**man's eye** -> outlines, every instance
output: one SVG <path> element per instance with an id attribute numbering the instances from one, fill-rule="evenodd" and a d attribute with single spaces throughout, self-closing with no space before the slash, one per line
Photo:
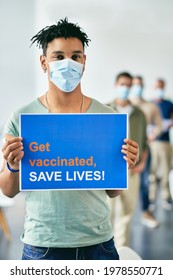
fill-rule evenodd
<path id="1" fill-rule="evenodd" d="M 80 55 L 75 54 L 75 55 L 72 56 L 73 61 L 74 60 L 76 60 L 80 59 Z"/>
<path id="2" fill-rule="evenodd" d="M 53 58 L 57 60 L 61 60 L 65 58 L 64 57 L 63 55 L 57 55 L 53 57 Z"/>

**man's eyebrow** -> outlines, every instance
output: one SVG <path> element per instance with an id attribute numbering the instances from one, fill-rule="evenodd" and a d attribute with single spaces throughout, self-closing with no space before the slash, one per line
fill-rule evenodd
<path id="1" fill-rule="evenodd" d="M 53 51 L 52 54 L 64 54 L 64 52 L 62 51 Z M 75 50 L 71 53 L 75 53 L 82 54 L 84 53 L 80 50 Z"/>
<path id="2" fill-rule="evenodd" d="M 79 50 L 75 50 L 74 52 L 73 50 L 73 53 L 77 53 L 82 54 L 83 52 Z"/>
<path id="3" fill-rule="evenodd" d="M 61 51 L 53 51 L 52 54 L 63 54 L 65 52 Z"/>

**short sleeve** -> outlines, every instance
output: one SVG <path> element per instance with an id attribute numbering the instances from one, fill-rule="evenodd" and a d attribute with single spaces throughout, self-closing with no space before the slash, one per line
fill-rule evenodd
<path id="1" fill-rule="evenodd" d="M 4 127 L 4 134 L 9 134 L 15 137 L 18 137 L 19 135 L 19 129 L 18 129 L 19 127 L 18 118 L 16 118 L 16 116 L 13 112 L 10 117 Z"/>

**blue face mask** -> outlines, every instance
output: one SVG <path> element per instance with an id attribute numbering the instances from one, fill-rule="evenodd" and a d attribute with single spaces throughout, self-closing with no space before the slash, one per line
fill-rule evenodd
<path id="1" fill-rule="evenodd" d="M 58 88 L 67 93 L 73 91 L 78 85 L 79 84 L 82 77 L 83 69 L 84 65 L 75 61 L 71 59 L 64 59 L 62 60 L 49 62 L 50 72 L 50 81 L 54 83 Z"/>
<path id="2" fill-rule="evenodd" d="M 141 85 L 135 84 L 137 85 L 133 85 L 131 89 L 130 95 L 133 99 L 133 96 L 135 99 L 135 97 L 139 98 L 142 97 L 142 93 L 143 89 Z"/>
<path id="3" fill-rule="evenodd" d="M 164 90 L 160 88 L 156 88 L 158 89 L 155 89 L 155 98 L 162 99 L 164 95 Z"/>
<path id="4" fill-rule="evenodd" d="M 116 97 L 122 100 L 127 100 L 129 95 L 130 89 L 126 86 L 117 86 L 116 89 Z"/>

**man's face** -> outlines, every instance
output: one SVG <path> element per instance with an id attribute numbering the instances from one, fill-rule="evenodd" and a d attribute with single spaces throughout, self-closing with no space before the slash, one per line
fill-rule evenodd
<path id="1" fill-rule="evenodd" d="M 51 61 L 55 61 L 64 59 L 69 58 L 83 64 L 85 59 L 84 51 L 82 43 L 79 39 L 75 38 L 71 37 L 73 38 L 66 38 L 68 39 L 62 38 L 57 38 L 52 41 L 48 44 L 46 55 L 49 62 Z"/>
<path id="2" fill-rule="evenodd" d="M 164 82 L 160 81 L 156 81 L 155 86 L 154 88 L 157 89 L 164 89 Z"/>
<path id="3" fill-rule="evenodd" d="M 84 49 L 82 43 L 79 39 L 71 37 L 66 39 L 64 38 L 56 38 L 49 43 L 46 52 L 46 57 L 42 55 L 40 58 L 42 67 L 44 69 L 48 69 L 48 73 L 49 71 L 49 66 L 48 62 L 57 61 L 62 60 L 68 58 L 73 60 L 82 64 L 85 64 L 86 57 L 84 53 Z"/>
<path id="4" fill-rule="evenodd" d="M 116 85 L 116 100 L 117 104 L 119 104 L 121 106 L 126 106 L 124 105 L 128 104 L 128 98 L 130 90 L 132 83 L 132 79 L 127 77 L 123 77 L 123 75 L 121 78 L 120 76 L 116 82 L 115 87 Z"/>
<path id="5" fill-rule="evenodd" d="M 130 89 L 132 85 L 132 79 L 130 78 L 125 77 L 121 77 L 117 80 L 119 81 L 116 81 L 116 86 L 125 86 L 129 88 Z"/>
<path id="6" fill-rule="evenodd" d="M 133 78 L 132 83 L 131 94 L 130 92 L 131 96 L 130 94 L 131 99 L 133 99 L 133 102 L 137 102 L 136 104 L 141 101 L 143 90 L 143 83 L 142 79 L 135 77 L 137 78 Z"/>
<path id="7" fill-rule="evenodd" d="M 132 80 L 132 85 L 139 85 L 143 87 L 143 83 L 142 83 L 141 79 L 135 78 Z"/>
<path id="8" fill-rule="evenodd" d="M 164 81 L 160 80 L 156 81 L 154 88 L 154 94 L 153 98 L 156 100 L 162 100 L 164 96 L 164 90 L 165 86 Z"/>

